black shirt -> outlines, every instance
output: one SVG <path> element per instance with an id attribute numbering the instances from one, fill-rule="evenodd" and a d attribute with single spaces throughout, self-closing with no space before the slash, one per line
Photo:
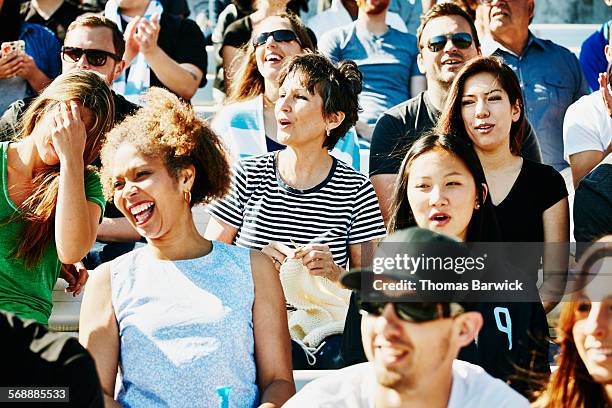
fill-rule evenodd
<path id="1" fill-rule="evenodd" d="M 90 407 L 103 407 L 103 396 L 99 379 L 93 359 L 86 349 L 81 346 L 76 338 L 64 333 L 49 333 L 46 328 L 32 320 L 21 320 L 12 313 L 0 312 L 0 337 L 2 341 L 1 353 L 2 369 L 0 373 L 0 382 L 1 386 L 42 387 L 69 387 L 69 403 L 42 403 L 40 406 Z M 38 406 L 38 404 L 27 403 L 15 405 L 32 406 Z"/>
<path id="2" fill-rule="evenodd" d="M 433 128 L 441 114 L 430 102 L 426 93 L 422 93 L 390 109 L 379 119 L 373 133 L 370 152 L 369 176 L 380 174 L 397 174 L 401 166 L 402 160 L 413 142 Z M 522 157 L 541 163 L 542 159 L 539 144 L 531 124 L 527 120 L 525 130 L 525 135 L 522 148 Z"/>
<path id="3" fill-rule="evenodd" d="M 21 13 L 23 20 L 32 23 L 43 25 L 55 33 L 61 43 L 63 43 L 68 26 L 79 16 L 84 13 L 97 11 L 93 8 L 75 4 L 65 0 L 60 7 L 52 14 L 48 20 L 44 19 L 33 6 L 31 0 L 21 5 Z"/>
<path id="4" fill-rule="evenodd" d="M 568 195 L 564 179 L 553 167 L 543 164 L 524 159 L 520 173 L 510 191 L 503 201 L 495 206 L 495 210 L 503 241 L 508 242 L 544 242 L 543 214 L 546 210 Z"/>
<path id="5" fill-rule="evenodd" d="M 206 86 L 207 58 L 206 48 L 204 36 L 198 25 L 192 20 L 176 16 L 169 13 L 163 12 L 160 21 L 160 30 L 158 40 L 158 46 L 172 59 L 179 64 L 186 63 L 192 64 L 199 68 L 203 74 L 199 87 Z M 150 86 L 162 87 L 168 89 L 159 79 L 151 68 L 150 73 Z M 122 19 L 123 31 L 127 27 L 127 22 Z M 129 72 L 129 67 L 126 71 L 127 76 Z"/>
<path id="6" fill-rule="evenodd" d="M 608 163 L 602 163 L 594 169 L 580 181 L 576 190 L 574 200 L 574 235 L 577 242 L 592 242 L 604 236 L 612 233 L 612 164 Z"/>

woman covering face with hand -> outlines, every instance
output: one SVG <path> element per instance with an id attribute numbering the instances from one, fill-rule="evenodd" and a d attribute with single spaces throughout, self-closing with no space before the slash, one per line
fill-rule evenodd
<path id="1" fill-rule="evenodd" d="M 312 275 L 324 277 L 336 283 L 349 262 L 352 268 L 360 265 L 362 247 L 383 236 L 385 232 L 376 196 L 368 179 L 328 153 L 357 119 L 358 95 L 361 90 L 361 75 L 353 62 L 344 62 L 334 67 L 327 58 L 317 54 L 306 54 L 292 57 L 286 61 L 279 77 L 279 98 L 275 104 L 278 141 L 288 147 L 284 150 L 242 160 L 234 167 L 234 185 L 229 195 L 209 208 L 212 217 L 206 232 L 208 238 L 261 250 L 271 258 L 279 270 L 286 258 L 299 258 Z M 292 242 L 302 246 L 297 252 Z"/>
<path id="2" fill-rule="evenodd" d="M 279 407 L 295 392 L 290 365 L 289 338 L 281 286 L 271 260 L 260 252 L 207 240 L 198 233 L 191 212 L 191 206 L 221 197 L 229 190 L 230 172 L 225 152 L 217 137 L 195 114 L 192 109 L 168 91 L 153 87 L 144 97 L 145 105 L 133 116 L 128 118 L 112 131 L 102 151 L 103 177 L 106 194 L 139 233 L 146 238 L 148 244 L 95 269 L 81 308 L 79 340 L 94 356 L 107 405 L 114 406 L 113 396 L 124 406 L 174 406 L 209 407 L 218 403 L 217 386 L 232 386 L 230 400 L 233 406 L 249 407 L 266 403 Z M 116 376 L 120 366 L 122 380 L 119 391 L 115 393 Z"/>
<path id="3" fill-rule="evenodd" d="M 0 309 L 11 311 L 20 317 L 46 324 L 52 309 L 51 292 L 60 273 L 60 265 L 79 262 L 92 246 L 96 236 L 97 226 L 102 217 L 104 204 L 100 183 L 97 174 L 86 167 L 97 157 L 105 135 L 110 128 L 114 112 L 114 105 L 110 90 L 100 75 L 94 72 L 80 71 L 61 75 L 32 103 L 24 115 L 20 133 L 16 141 L 0 143 L 1 184 L 4 191 L 0 196 Z M 77 289 L 86 282 L 86 272 L 80 276 Z"/>

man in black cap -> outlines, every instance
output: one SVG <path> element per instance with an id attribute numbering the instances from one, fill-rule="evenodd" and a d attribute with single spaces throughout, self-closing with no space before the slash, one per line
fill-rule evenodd
<path id="1" fill-rule="evenodd" d="M 401 407 L 529 407 L 528 401 L 500 380 L 493 378 L 480 367 L 457 359 L 460 350 L 473 342 L 484 322 L 480 313 L 470 310 L 470 304 L 462 301 L 463 297 L 459 292 L 445 289 L 442 295 L 449 301 L 422 301 L 432 293 L 422 293 L 418 282 L 425 279 L 441 284 L 444 279 L 452 285 L 461 285 L 461 277 L 452 278 L 448 271 L 437 267 L 427 269 L 398 267 L 397 254 L 405 254 L 417 257 L 444 255 L 451 258 L 469 253 L 460 242 L 431 231 L 413 227 L 390 235 L 375 255 L 374 267 L 370 270 L 348 272 L 340 280 L 345 286 L 361 293 L 359 305 L 362 315 L 362 343 L 369 362 L 354 365 L 309 383 L 287 403 L 284 407 Z M 433 250 L 423 252 L 427 245 Z M 377 263 L 382 258 L 385 262 Z"/>

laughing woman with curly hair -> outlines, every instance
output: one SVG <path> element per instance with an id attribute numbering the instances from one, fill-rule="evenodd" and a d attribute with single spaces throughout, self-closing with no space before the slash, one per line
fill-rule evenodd
<path id="1" fill-rule="evenodd" d="M 90 351 L 96 363 L 107 406 L 121 405 L 151 407 L 168 406 L 210 407 L 218 404 L 217 385 L 232 386 L 230 397 L 233 406 L 250 407 L 260 403 L 281 406 L 294 392 L 289 352 L 289 338 L 280 283 L 270 260 L 259 252 L 207 240 L 198 233 L 191 212 L 193 205 L 221 197 L 229 190 L 230 174 L 226 154 L 218 138 L 188 105 L 166 90 L 153 88 L 144 95 L 145 106 L 111 131 L 102 152 L 103 178 L 106 194 L 134 227 L 148 241 L 146 245 L 97 268 L 93 274 L 81 308 L 79 341 Z M 115 394 L 115 383 L 119 367 L 122 373 L 119 391 Z"/>

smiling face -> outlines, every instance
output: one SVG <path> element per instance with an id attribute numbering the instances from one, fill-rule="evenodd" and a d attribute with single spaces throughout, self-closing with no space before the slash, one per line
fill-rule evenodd
<path id="1" fill-rule="evenodd" d="M 471 36 L 471 28 L 469 24 L 463 17 L 454 15 L 455 16 L 443 16 L 430 20 L 425 26 L 421 36 L 421 50 L 417 58 L 418 65 L 422 72 L 426 74 L 428 80 L 444 83 L 446 86 L 450 86 L 452 81 L 465 62 L 477 56 L 480 52 L 473 41 L 469 48 L 463 49 L 458 48 L 452 41 L 448 41 L 442 50 L 435 52 L 431 51 L 427 46 L 429 40 L 434 37 L 440 35 L 447 35 L 457 33 L 469 33 Z"/>
<path id="2" fill-rule="evenodd" d="M 275 41 L 273 37 L 269 36 L 265 44 L 258 46 L 255 50 L 255 56 L 258 70 L 265 79 L 272 81 L 276 81 L 284 58 L 299 54 L 303 51 L 298 41 Z M 288 30 L 293 31 L 291 24 L 288 20 L 278 16 L 273 16 L 267 18 L 260 23 L 254 32 L 255 37 L 261 33 L 266 32 L 272 32 L 278 30 Z"/>
<path id="3" fill-rule="evenodd" d="M 469 224 L 477 204 L 477 192 L 474 179 L 465 164 L 459 158 L 440 148 L 435 148 L 413 159 L 408 171 L 407 197 L 417 225 L 422 228 L 428 229 L 464 240 L 466 239 Z"/>
<path id="4" fill-rule="evenodd" d="M 294 73 L 289 73 L 279 88 L 279 97 L 275 106 L 275 113 L 277 121 L 277 138 L 279 143 L 293 147 L 316 144 L 321 147 L 326 136 L 326 129 L 331 126 L 323 116 L 323 100 L 318 93 L 312 94 L 302 85 L 301 75 Z"/>
<path id="5" fill-rule="evenodd" d="M 97 27 L 79 26 L 68 32 L 64 42 L 64 46 L 69 47 L 75 47 L 85 49 L 92 49 L 106 51 L 115 54 L 115 48 L 113 43 L 112 32 L 108 27 Z M 62 58 L 62 72 L 68 72 L 75 69 L 91 70 L 99 73 L 103 75 L 107 84 L 111 85 L 114 80 L 120 75 L 122 68 L 122 63 L 118 62 L 108 56 L 104 65 L 100 66 L 94 66 L 89 63 L 84 54 L 78 61 L 74 62 Z"/>
<path id="6" fill-rule="evenodd" d="M 451 349 L 450 342 L 453 320 L 449 319 L 442 319 L 421 323 L 406 322 L 398 318 L 391 304 L 387 304 L 381 316 L 365 314 L 362 319 L 362 342 L 367 359 L 374 364 L 377 382 L 382 386 L 398 390 L 412 389 L 417 388 L 431 376 L 435 376 L 441 372 L 451 372 L 451 365 L 454 357 Z"/>
<path id="7" fill-rule="evenodd" d="M 601 384 L 612 384 L 612 293 L 602 298 L 602 291 L 601 284 L 604 277 L 595 279 L 583 291 L 583 300 L 579 302 L 575 315 L 576 321 L 572 329 L 573 338 L 578 352 L 588 371 L 595 381 Z M 612 271 L 612 257 L 605 257 L 596 262 L 591 268 L 590 274 L 600 271 Z"/>
<path id="8" fill-rule="evenodd" d="M 54 148 L 52 140 L 51 131 L 52 124 L 54 120 L 55 113 L 59 108 L 59 103 L 57 103 L 44 113 L 37 121 L 31 136 L 34 137 L 34 143 L 38 154 L 42 162 L 43 163 L 48 166 L 53 166 L 59 164 L 60 160 L 58 155 Z M 95 123 L 95 118 L 91 110 L 83 106 L 77 102 L 79 106 L 80 115 L 85 124 L 85 128 L 88 133 Z"/>
<path id="9" fill-rule="evenodd" d="M 190 212 L 189 207 L 183 198 L 184 185 L 170 174 L 162 159 L 155 157 L 147 157 L 142 154 L 131 144 L 123 143 L 116 151 L 113 158 L 111 176 L 114 190 L 113 195 L 113 202 L 137 231 L 148 239 L 157 239 L 165 236 L 174 224 L 181 221 L 186 212 Z"/>
<path id="10" fill-rule="evenodd" d="M 534 11 L 534 0 L 498 0 L 493 2 L 488 6 L 489 28 L 493 35 L 499 34 L 510 33 L 514 31 L 524 32 L 528 30 L 529 23 Z"/>
<path id="11" fill-rule="evenodd" d="M 466 80 L 463 94 L 461 98 L 461 113 L 466 132 L 474 144 L 476 150 L 485 151 L 494 151 L 498 149 L 510 149 L 510 132 L 512 124 L 520 119 L 520 109 L 516 101 L 512 105 L 506 92 L 492 74 L 485 72 L 474 75 Z"/>

